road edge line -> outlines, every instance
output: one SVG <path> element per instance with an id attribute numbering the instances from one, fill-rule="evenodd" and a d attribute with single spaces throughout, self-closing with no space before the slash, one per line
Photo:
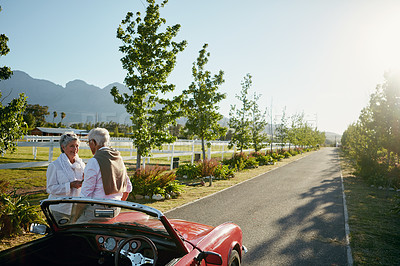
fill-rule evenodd
<path id="1" fill-rule="evenodd" d="M 340 171 L 341 183 L 342 192 L 343 208 L 344 215 L 345 221 L 345 232 L 346 246 L 347 258 L 347 262 L 349 266 L 352 266 L 354 262 L 353 260 L 352 253 L 350 245 L 350 228 L 348 223 L 349 219 L 347 205 L 345 191 L 344 187 L 344 183 L 341 165 L 340 164 L 340 159 L 338 154 L 337 154 L 339 162 Z"/>

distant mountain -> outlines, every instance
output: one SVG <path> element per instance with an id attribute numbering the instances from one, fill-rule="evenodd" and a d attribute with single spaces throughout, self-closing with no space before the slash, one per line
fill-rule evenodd
<path id="1" fill-rule="evenodd" d="M 23 71 L 14 70 L 11 79 L 0 81 L 0 89 L 3 98 L 7 97 L 3 103 L 8 103 L 12 98 L 17 98 L 20 93 L 24 93 L 28 98 L 28 104 L 38 104 L 42 106 L 48 106 L 50 115 L 45 119 L 50 122 L 53 121 L 53 113 L 55 110 L 58 114 L 54 122 L 60 122 L 62 111 L 67 115 L 62 122 L 68 125 L 74 123 L 85 122 L 106 122 L 113 121 L 122 124 L 131 124 L 130 116 L 126 111 L 124 106 L 119 104 L 114 103 L 113 98 L 110 93 L 113 86 L 116 86 L 122 93 L 130 91 L 122 84 L 118 83 L 113 83 L 101 88 L 88 84 L 81 80 L 76 80 L 68 82 L 65 87 L 56 84 L 47 80 L 37 79 L 33 78 Z M 334 143 L 334 141 L 340 142 L 341 136 L 335 133 L 329 132 L 325 132 L 327 142 Z M 222 126 L 228 126 L 228 118 L 224 117 L 220 122 Z M 185 118 L 180 118 L 177 123 L 184 124 L 186 120 Z M 271 135 L 271 128 L 270 124 L 266 129 L 267 134 Z M 275 129 L 276 125 L 273 125 L 272 128 Z"/>
<path id="2" fill-rule="evenodd" d="M 112 95 L 110 93 L 111 88 L 115 86 L 122 92 L 127 92 L 129 91 L 123 84 L 117 83 L 110 84 L 104 88 L 100 88 L 89 84 L 81 80 L 75 80 L 67 83 L 65 88 L 61 86 L 46 80 L 36 79 L 21 71 L 13 71 L 11 78 L 0 82 L 0 89 L 2 93 L 2 97 L 7 97 L 4 101 L 8 102 L 12 99 L 18 97 L 19 93 L 24 93 L 28 98 L 28 104 L 38 104 L 44 106 L 48 106 L 50 114 L 47 119 L 50 123 L 53 119 L 53 113 L 55 110 L 58 114 L 54 122 L 59 122 L 61 118 L 61 111 L 66 114 L 63 123 L 68 124 L 81 122 L 112 121 L 123 124 L 130 124 L 130 116 L 126 111 L 124 106 L 114 103 Z"/>
<path id="3" fill-rule="evenodd" d="M 325 132 L 326 139 L 326 143 L 328 144 L 332 144 L 339 143 L 341 142 L 341 138 L 342 136 L 336 133 L 330 132 Z"/>

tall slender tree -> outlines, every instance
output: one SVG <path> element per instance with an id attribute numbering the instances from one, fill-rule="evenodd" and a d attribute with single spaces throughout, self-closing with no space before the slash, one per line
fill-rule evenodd
<path id="1" fill-rule="evenodd" d="M 231 105 L 231 109 L 229 115 L 229 125 L 234 131 L 230 144 L 231 146 L 235 145 L 241 152 L 246 148 L 250 147 L 251 141 L 251 132 L 250 128 L 251 122 L 251 110 L 253 102 L 248 96 L 248 91 L 252 84 L 251 75 L 247 74 L 241 84 L 243 89 L 240 91 L 240 95 L 236 95 L 236 97 L 241 103 L 241 107 L 237 109 L 236 105 Z"/>
<path id="2" fill-rule="evenodd" d="M 186 97 L 184 107 L 187 118 L 188 119 L 185 125 L 188 134 L 197 136 L 201 139 L 203 160 L 206 159 L 205 141 L 209 141 L 214 140 L 226 134 L 227 128 L 220 125 L 219 122 L 223 117 L 218 111 L 219 108 L 218 103 L 224 99 L 225 99 L 226 95 L 218 92 L 218 87 L 224 82 L 223 75 L 224 73 L 221 69 L 218 74 L 212 76 L 210 71 L 205 70 L 205 65 L 207 64 L 210 54 L 206 50 L 209 44 L 204 44 L 203 48 L 199 53 L 197 60 L 193 65 L 192 69 L 192 73 L 194 80 L 189 87 L 189 89 L 183 91 L 183 95 Z"/>
<path id="3" fill-rule="evenodd" d="M 266 120 L 267 110 L 266 110 L 262 113 L 259 107 L 258 102 L 261 96 L 262 95 L 254 93 L 252 102 L 251 113 L 251 125 L 250 123 L 251 137 L 252 145 L 256 152 L 257 152 L 263 148 L 266 147 L 267 135 L 265 131 L 267 124 L 268 124 Z"/>
<path id="4" fill-rule="evenodd" d="M 276 134 L 275 136 L 278 143 L 281 143 L 281 147 L 284 147 L 288 141 L 289 143 L 289 149 L 290 151 L 290 146 L 291 144 L 289 140 L 289 134 L 288 119 L 286 113 L 286 107 L 282 110 L 282 114 L 280 123 L 278 123 L 275 130 Z"/>
<path id="5" fill-rule="evenodd" d="M 57 116 L 58 115 L 56 111 L 54 111 L 53 114 L 53 122 L 54 124 L 54 120 Z"/>
<path id="6" fill-rule="evenodd" d="M 60 123 L 61 125 L 63 120 L 66 116 L 65 112 L 61 112 L 61 119 Z"/>
<path id="7" fill-rule="evenodd" d="M 182 96 L 176 96 L 172 100 L 164 97 L 166 93 L 172 92 L 176 86 L 172 84 L 168 84 L 167 79 L 175 67 L 177 54 L 187 46 L 187 41 L 176 42 L 172 39 L 177 36 L 180 28 L 179 24 L 172 26 L 164 26 L 166 20 L 160 17 L 160 5 L 156 4 L 154 0 L 147 0 L 148 4 L 144 18 L 138 11 L 135 15 L 129 11 L 117 30 L 117 36 L 124 44 L 118 49 L 125 55 L 121 60 L 123 67 L 127 72 L 124 82 L 132 94 L 125 93 L 121 95 L 116 87 L 112 88 L 111 92 L 117 104 L 123 104 L 131 117 L 132 125 L 132 138 L 137 151 L 137 168 L 140 168 L 141 157 L 149 155 L 152 148 L 159 147 L 164 143 L 171 143 L 177 139 L 167 129 L 172 125 L 176 125 L 176 119 L 181 116 L 180 107 Z M 161 5 L 162 8 L 168 1 L 164 0 Z"/>
<path id="8" fill-rule="evenodd" d="M 6 101 L 6 97 L 2 99 L 2 94 L 0 89 L 0 153 L 4 153 L 8 150 L 14 151 L 16 145 L 15 141 L 20 138 L 25 134 L 27 130 L 27 126 L 23 119 L 23 113 L 26 107 L 26 98 L 24 94 L 20 94 L 19 98 L 13 99 L 7 104 L 3 106 L 3 102 Z M 7 43 L 9 39 L 5 34 L 0 34 L 0 56 L 6 56 L 10 50 L 8 47 Z M 0 68 L 0 82 L 9 78 L 13 74 L 10 68 L 6 66 Z M 0 13 L 1 11 L 1 5 L 0 7 Z"/>

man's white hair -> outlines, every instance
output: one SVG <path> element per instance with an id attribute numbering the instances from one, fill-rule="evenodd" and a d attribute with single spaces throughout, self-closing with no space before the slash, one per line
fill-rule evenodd
<path id="1" fill-rule="evenodd" d="M 96 143 L 98 145 L 101 147 L 105 146 L 106 147 L 110 146 L 110 136 L 108 130 L 104 128 L 93 128 L 95 129 L 91 129 L 88 134 L 88 141 L 92 140 L 93 139 Z"/>

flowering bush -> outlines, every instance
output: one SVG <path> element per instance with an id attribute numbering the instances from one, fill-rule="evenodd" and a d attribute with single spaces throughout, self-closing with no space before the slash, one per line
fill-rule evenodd
<path id="1" fill-rule="evenodd" d="M 202 161 L 200 161 L 198 165 L 201 176 L 201 177 L 214 176 L 215 169 L 219 166 L 220 163 L 215 159 L 206 159 Z"/>

